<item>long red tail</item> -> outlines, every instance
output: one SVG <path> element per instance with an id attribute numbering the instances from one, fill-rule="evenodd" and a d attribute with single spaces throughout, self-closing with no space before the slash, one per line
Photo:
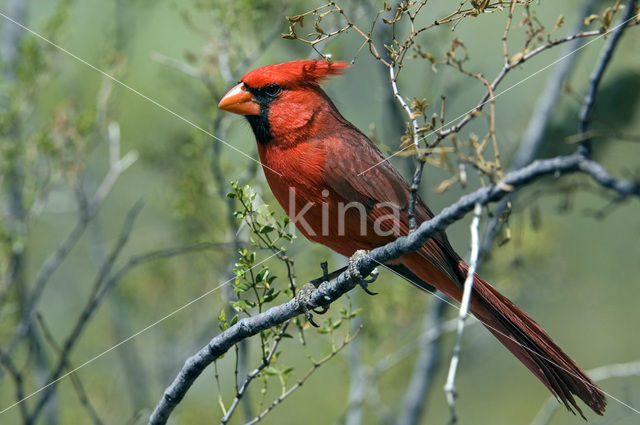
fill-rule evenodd
<path id="1" fill-rule="evenodd" d="M 489 284 L 476 275 L 474 279 L 474 296 L 470 307 L 472 312 L 479 318 L 492 334 L 538 377 L 543 384 L 574 414 L 574 409 L 584 418 L 581 410 L 576 403 L 574 395 L 578 397 L 596 413 L 602 415 L 606 406 L 606 399 L 603 393 L 570 357 L 562 351 L 536 322 L 523 311 Z M 463 275 L 467 275 L 468 267 L 464 262 L 460 262 L 460 269 Z"/>

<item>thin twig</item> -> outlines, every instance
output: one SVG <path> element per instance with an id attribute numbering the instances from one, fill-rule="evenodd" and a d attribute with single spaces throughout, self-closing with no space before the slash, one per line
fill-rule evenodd
<path id="1" fill-rule="evenodd" d="M 509 11 L 504 33 L 502 38 L 503 48 L 503 52 L 505 63 L 509 63 L 509 56 L 507 39 L 509 31 L 511 27 L 512 20 L 516 2 L 512 2 Z"/>
<path id="2" fill-rule="evenodd" d="M 318 361 L 314 361 L 313 366 L 287 391 L 272 402 L 272 404 L 252 420 L 246 423 L 245 425 L 253 425 L 261 420 L 272 410 L 303 385 L 318 368 L 334 357 L 346 346 L 358 336 L 358 331 L 350 337 L 344 340 L 340 346 L 334 349 L 325 357 Z"/>
<path id="3" fill-rule="evenodd" d="M 527 165 L 534 160 L 540 149 L 545 131 L 552 116 L 553 108 L 561 92 L 562 84 L 570 73 L 577 58 L 577 54 L 570 54 L 579 48 L 582 38 L 576 38 L 565 44 L 560 56 L 566 58 L 558 66 L 553 74 L 548 78 L 544 89 L 538 99 L 534 108 L 529 122 L 509 168 L 513 170 L 518 169 Z M 505 216 L 509 211 L 509 207 L 513 197 L 509 197 L 499 203 L 493 212 L 493 217 L 486 227 L 481 244 L 481 258 L 485 255 L 489 250 L 496 234 L 505 221 Z M 587 0 L 584 5 L 583 10 L 579 13 L 572 33 L 579 33 L 584 24 L 584 18 L 590 15 L 594 8 L 596 0 Z"/>
<path id="4" fill-rule="evenodd" d="M 231 405 L 221 420 L 221 425 L 227 424 L 242 398 L 245 392 L 252 380 L 256 378 L 264 369 L 270 365 L 273 360 L 274 356 L 277 351 L 278 346 L 282 339 L 282 335 L 285 333 L 290 321 L 286 321 L 279 332 L 274 341 L 268 355 L 257 368 L 247 375 L 246 379 L 238 390 L 234 399 Z"/>
<path id="5" fill-rule="evenodd" d="M 395 72 L 395 66 L 393 63 L 388 66 L 390 82 L 394 96 L 405 111 L 411 124 L 413 143 L 414 148 L 419 152 L 419 125 L 417 119 L 413 114 L 410 107 L 399 92 L 397 81 L 397 76 Z M 419 154 L 418 163 L 412 180 L 410 201 L 408 209 L 408 217 L 411 231 L 415 230 L 417 224 L 416 222 L 415 211 L 417 199 L 417 194 L 424 166 L 424 154 Z"/>
<path id="6" fill-rule="evenodd" d="M 597 29 L 592 31 L 585 31 L 578 33 L 559 39 L 549 41 L 524 55 L 518 61 L 517 65 L 520 65 L 541 53 L 557 45 L 566 43 L 577 39 L 602 35 L 603 33 Z M 475 107 L 462 117 L 458 117 L 452 121 L 455 121 L 461 118 L 458 123 L 443 131 L 438 132 L 438 138 L 443 138 L 451 134 L 460 132 L 483 108 L 490 101 L 491 93 L 488 89 Z M 516 64 L 512 64 L 507 62 L 499 72 L 490 85 L 490 90 L 495 91 L 497 87 L 511 70 L 514 69 Z M 548 68 L 563 60 L 568 56 L 585 46 L 586 44 L 563 56 L 525 79 L 496 94 L 495 99 L 511 89 Z"/>
<path id="7" fill-rule="evenodd" d="M 70 378 L 80 402 L 87 412 L 95 425 L 102 425 L 104 424 L 90 400 L 82 382 L 77 374 L 71 374 Z M 62 350 L 55 340 L 50 330 L 46 324 L 43 317 L 38 313 L 36 317 L 45 338 L 49 344 L 59 356 L 62 356 Z M 68 359 L 66 360 L 65 367 L 70 371 L 75 369 Z"/>
<path id="8" fill-rule="evenodd" d="M 609 63 L 619 41 L 630 20 L 633 19 L 637 3 L 637 0 L 629 0 L 626 6 L 625 11 L 619 22 L 613 30 L 613 34 L 604 48 L 601 53 L 600 58 L 590 77 L 589 89 L 585 97 L 579 116 L 579 130 L 580 134 L 585 134 L 589 129 L 589 120 L 601 79 Z M 580 143 L 579 152 L 586 156 L 590 155 L 592 149 L 590 139 L 586 138 Z"/>
<path id="9" fill-rule="evenodd" d="M 162 258 L 168 258 L 179 255 L 206 250 L 214 250 L 229 246 L 225 243 L 210 243 L 206 242 L 187 246 L 158 250 L 132 257 L 129 261 L 110 277 L 108 281 L 102 286 L 102 290 L 97 295 L 91 305 L 97 306 L 100 305 L 102 298 L 132 269 L 140 265 Z M 17 405 L 23 404 L 26 400 L 44 391 L 48 388 L 54 385 L 63 378 L 89 363 L 89 361 L 53 381 L 36 391 L 30 394 L 25 396 L 17 402 L 2 410 L 0 414 L 4 413 Z M 112 350 L 116 347 L 132 339 L 135 335 L 121 342 L 115 346 L 104 352 L 100 356 Z M 86 315 L 87 308 L 84 312 Z"/>
<path id="10" fill-rule="evenodd" d="M 149 404 L 148 382 L 145 373 L 144 363 L 137 349 L 135 344 L 125 344 L 117 352 L 127 382 L 125 386 L 129 392 L 129 398 L 135 409 Z M 120 144 L 120 127 L 118 121 L 110 121 L 107 113 L 109 104 L 110 95 L 114 85 L 112 81 L 104 76 L 98 97 L 96 108 L 96 120 L 102 139 L 106 141 L 109 151 L 109 164 L 121 163 Z M 114 336 L 115 340 L 122 340 L 132 333 L 129 322 L 128 311 L 122 307 L 126 304 L 121 293 L 115 292 L 113 296 L 108 299 L 108 304 L 112 311 Z M 94 261 L 98 264 L 104 264 L 108 254 L 103 247 L 108 246 L 102 235 L 100 220 L 92 220 L 88 229 Z M 75 375 L 71 374 L 72 381 Z"/>
<path id="11" fill-rule="evenodd" d="M 559 176 L 574 173 L 584 173 L 601 186 L 613 190 L 623 197 L 633 197 L 640 198 L 640 182 L 632 182 L 613 178 L 599 163 L 576 154 L 536 161 L 521 169 L 507 173 L 501 183 L 479 189 L 462 197 L 456 202 L 445 208 L 431 219 L 422 223 L 415 232 L 372 250 L 365 256 L 357 257 L 353 265 L 360 276 L 367 276 L 381 263 L 385 263 L 421 248 L 430 237 L 445 230 L 449 225 L 461 219 L 478 204 L 485 205 L 496 201 L 544 176 L 553 175 Z M 278 325 L 300 314 L 301 310 L 296 300 L 291 300 L 254 316 L 241 319 L 234 325 L 212 339 L 208 344 L 187 360 L 177 376 L 165 391 L 147 422 L 151 425 L 165 424 L 172 412 L 184 397 L 195 381 L 206 368 L 235 344 L 262 331 Z M 351 273 L 342 272 L 338 277 L 328 282 L 324 282 L 311 294 L 310 301 L 311 305 L 328 305 L 359 284 L 353 278 Z"/>
<path id="12" fill-rule="evenodd" d="M 436 145 L 442 140 L 447 137 L 458 133 L 470 122 L 480 114 L 486 104 L 490 102 L 491 95 L 511 70 L 515 68 L 515 64 L 506 63 L 491 83 L 488 89 L 475 106 L 465 113 L 449 121 L 447 125 L 453 125 L 445 129 L 438 129 L 420 137 L 424 139 L 433 134 L 436 134 L 436 139 L 431 145 Z M 551 40 L 544 44 L 536 48 L 519 58 L 518 64 L 522 64 L 537 55 L 557 45 L 563 44 L 577 39 L 589 37 L 603 36 L 609 33 L 607 32 L 603 33 L 599 30 L 585 31 L 555 40 Z M 597 39 L 594 39 L 589 42 L 579 47 L 566 55 L 562 56 L 554 61 L 525 78 L 514 84 L 499 92 L 495 93 L 494 99 L 496 99 L 517 86 L 558 63 L 585 47 Z M 394 156 L 399 155 L 413 145 L 411 145 L 400 150 L 389 157 L 381 161 L 387 161 Z M 358 175 L 361 176 L 380 164 L 375 164 Z"/>
<path id="13" fill-rule="evenodd" d="M 24 235 L 27 218 L 25 213 L 24 190 L 24 170 L 20 160 L 24 147 L 21 135 L 21 119 L 12 119 L 7 124 L 3 125 L 3 143 L 14 145 L 11 149 L 15 149 L 14 159 L 8 162 L 2 172 L 7 175 L 0 178 L 0 187 L 6 185 L 9 193 L 7 197 L 8 211 L 8 216 L 5 224 L 11 239 L 18 239 Z M 22 44 L 24 33 L 14 26 L 8 25 L 3 28 L 2 35 L 3 40 L 0 45 L 0 54 L 2 58 L 2 72 L 3 86 L 0 90 L 0 114 L 10 116 L 10 111 L 12 107 L 11 91 L 16 83 L 16 76 L 20 59 L 20 48 Z M 21 297 L 21 292 L 26 292 L 24 277 L 24 254 L 20 244 L 10 242 L 6 245 L 11 247 L 7 264 L 6 270 L 0 282 L 0 306 L 8 294 L 11 287 L 17 286 L 18 297 Z M 24 20 L 28 9 L 28 0 L 12 0 L 7 3 L 8 15 L 16 19 Z"/>
<path id="14" fill-rule="evenodd" d="M 153 51 L 150 55 L 150 59 L 164 65 L 168 66 L 181 72 L 189 76 L 202 80 L 206 79 L 207 77 L 206 73 L 200 69 L 180 60 L 169 57 L 159 52 Z M 224 48 L 219 51 L 225 51 Z"/>
<path id="15" fill-rule="evenodd" d="M 98 298 L 98 294 L 103 290 L 105 281 L 110 273 L 117 258 L 126 244 L 133 229 L 133 225 L 143 206 L 142 202 L 137 202 L 134 206 L 128 213 L 118 239 L 114 247 L 100 269 L 94 283 L 92 291 L 86 305 L 77 320 L 72 331 L 63 344 L 57 363 L 49 377 L 47 386 L 41 393 L 31 414 L 28 423 L 35 423 L 39 415 L 56 388 L 56 382 L 67 366 L 71 352 L 92 317 L 102 298 Z"/>
<path id="16" fill-rule="evenodd" d="M 368 388 L 364 372 L 362 344 L 362 337 L 353 341 L 347 353 L 349 366 L 349 393 L 344 423 L 346 425 L 362 425 L 364 402 Z M 350 324 L 352 332 L 357 332 L 362 326 L 361 316 L 359 315 L 352 319 Z M 357 309 L 356 298 L 357 300 L 357 294 L 350 297 L 353 308 Z"/>
<path id="17" fill-rule="evenodd" d="M 405 393 L 403 406 L 400 410 L 400 414 L 397 423 L 399 425 L 415 425 L 419 424 L 425 407 L 425 402 L 428 392 L 432 385 L 432 379 L 439 363 L 440 338 L 446 304 L 444 297 L 434 297 L 429 307 L 422 326 L 423 330 L 433 330 L 438 337 L 433 338 L 425 331 L 420 341 L 420 352 L 414 366 L 410 382 Z"/>
<path id="18" fill-rule="evenodd" d="M 545 87 L 542 92 L 537 101 L 517 152 L 514 154 L 510 169 L 517 169 L 526 165 L 534 159 L 540 147 L 544 133 L 548 125 L 549 120 L 552 116 L 553 108 L 556 103 L 558 98 L 562 91 L 562 85 L 570 73 L 578 56 L 577 54 L 568 55 L 580 46 L 581 39 L 576 39 L 565 44 L 560 55 L 562 57 L 567 57 L 558 66 L 555 71 L 547 80 Z M 578 15 L 573 32 L 577 34 L 584 25 L 584 18 L 591 14 L 597 0 L 586 0 L 582 10 Z"/>
<path id="19" fill-rule="evenodd" d="M 13 379 L 15 387 L 15 396 L 16 400 L 20 401 L 25 399 L 24 379 L 22 374 L 14 363 L 10 356 L 5 353 L 4 350 L 0 349 L 0 363 L 9 373 Z M 24 403 L 19 403 L 20 412 L 24 423 L 26 423 L 29 413 L 27 409 L 27 405 Z"/>
<path id="20" fill-rule="evenodd" d="M 598 367 L 585 372 L 594 382 L 599 382 L 607 379 L 616 378 L 636 376 L 640 376 L 640 361 L 618 364 L 612 364 Z M 548 425 L 550 422 L 554 413 L 559 405 L 556 401 L 554 397 L 549 397 L 542 406 L 531 423 L 531 425 Z"/>
<path id="21" fill-rule="evenodd" d="M 471 254 L 470 263 L 466 279 L 465 279 L 462 299 L 458 317 L 457 336 L 444 389 L 445 390 L 450 411 L 450 424 L 457 423 L 457 417 L 455 411 L 455 397 L 457 396 L 455 388 L 455 378 L 461 350 L 462 336 L 464 330 L 465 322 L 468 316 L 475 273 L 477 268 L 479 255 L 479 234 L 478 230 L 482 211 L 482 204 L 476 203 L 474 209 L 474 216 L 471 226 Z"/>
<path id="22" fill-rule="evenodd" d="M 78 188 L 78 197 L 80 205 L 79 217 L 73 228 L 65 238 L 47 258 L 36 275 L 34 287 L 29 297 L 28 303 L 24 308 L 20 321 L 17 326 L 15 333 L 7 347 L 7 355 L 11 356 L 26 333 L 33 318 L 33 314 L 48 283 L 53 274 L 64 261 L 71 250 L 76 244 L 108 195 L 121 174 L 136 161 L 137 155 L 134 151 L 130 151 L 122 158 L 110 164 L 110 168 L 92 199 L 89 201 L 85 201 L 83 192 Z M 110 142 L 110 150 L 119 150 L 119 146 L 114 146 L 114 142 Z"/>

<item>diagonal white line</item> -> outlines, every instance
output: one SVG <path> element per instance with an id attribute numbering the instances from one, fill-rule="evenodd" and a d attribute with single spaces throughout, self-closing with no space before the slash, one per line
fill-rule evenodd
<path id="1" fill-rule="evenodd" d="M 140 335 L 150 329 L 202 299 L 228 284 L 236 278 L 233 277 L 185 304 L 161 318 L 152 323 L 97 355 L 86 361 L 80 365 L 64 374 L 35 391 L 26 396 L 1 410 L 0 415 L 1 415 L 23 402 L 27 400 L 41 392 L 96 360 L 100 358 Z M 251 268 L 257 267 L 277 255 L 279 253 L 275 253 L 253 265 Z"/>
<path id="2" fill-rule="evenodd" d="M 520 343 L 510 336 L 501 331 L 472 314 L 473 315 L 468 315 L 481 323 L 489 329 L 498 333 L 511 340 L 533 354 L 543 359 L 551 364 L 573 376 L 587 385 L 599 390 L 608 397 L 637 414 L 640 415 L 640 410 L 637 409 L 591 383 L 583 379 L 579 376 L 571 371 L 561 366 L 552 360 L 536 352 Z M 408 280 L 417 287 L 422 288 L 419 284 L 408 279 L 394 270 L 387 267 L 382 263 L 381 263 L 369 256 L 368 257 L 372 260 L 403 279 Z M 436 292 L 433 292 L 432 295 L 441 300 L 455 309 L 460 310 L 461 306 L 454 304 L 446 298 L 441 296 Z"/>
<path id="3" fill-rule="evenodd" d="M 95 66 L 79 57 L 66 49 L 13 19 L 0 11 L 0 16 L 16 25 L 59 50 L 63 52 L 111 80 L 158 107 L 200 131 L 253 161 L 262 165 L 262 166 L 279 175 L 281 174 L 247 154 L 186 118 L 132 87 Z"/>
<path id="4" fill-rule="evenodd" d="M 281 174 L 248 155 L 227 142 L 144 94 L 93 65 L 36 32 L 18 22 L 1 12 L 2 17 L 75 59 L 118 84 L 153 104 L 246 157 L 279 175 Z M 107 354 L 190 306 L 228 284 L 236 278 L 231 278 L 187 303 L 109 348 L 35 391 L 0 411 L 0 415 L 39 393 L 87 365 Z M 621 26 L 638 17 L 636 15 L 579 47 L 495 95 L 494 99 L 506 93 L 517 86 L 530 79 L 585 47 L 603 37 Z M 601 390 L 607 396 L 638 414 L 640 411 L 625 403 L 619 399 L 606 392 Z M 402 152 L 408 148 L 404 148 L 359 174 L 359 176 Z M 580 379 L 578 376 L 556 364 L 551 360 L 532 351 L 531 352 Z M 448 126 L 477 108 L 477 106 L 445 124 Z M 278 254 L 274 254 L 257 263 L 253 267 L 258 266 Z M 439 297 L 455 308 L 460 308 L 447 300 L 434 293 L 434 296 Z M 476 318 L 486 326 L 500 333 L 500 331 Z M 435 131 L 421 137 L 420 141 L 435 133 Z M 492 100 L 490 99 L 480 104 L 481 107 Z M 513 340 L 527 350 L 532 350 Z M 509 338 L 507 334 L 502 334 Z M 587 385 L 591 384 L 585 381 Z"/>
<path id="5" fill-rule="evenodd" d="M 592 39 L 570 52 L 559 58 L 530 75 L 515 83 L 501 92 L 494 94 L 493 99 L 497 98 L 530 79 L 565 59 L 598 40 L 601 38 L 606 36 L 620 27 L 637 18 L 640 14 L 638 14 L 612 28 L 608 31 L 601 34 Z M 409 145 L 404 148 L 394 153 L 363 171 L 358 174 L 359 177 L 383 163 L 400 154 L 414 145 Z M 448 127 L 456 121 L 471 113 L 476 109 L 483 106 L 492 101 L 492 99 L 490 98 L 483 102 L 477 105 L 466 112 L 447 122 L 444 126 Z M 435 130 L 419 138 L 418 141 L 424 140 L 431 135 L 436 134 L 436 130 Z"/>
<path id="6" fill-rule="evenodd" d="M 246 157 L 279 175 L 280 173 L 263 164 L 235 147 L 184 117 L 116 78 L 86 61 L 57 44 L 13 19 L 0 11 L 0 16 L 61 51 L 132 92 L 172 115 L 232 149 Z M 233 281 L 235 277 L 222 283 L 154 322 L 99 354 L 86 361 L 72 370 L 62 375 L 56 379 L 0 411 L 0 415 L 39 393 L 75 372 L 114 350 L 193 304 Z M 253 266 L 254 268 L 272 258 L 278 254 L 273 254 Z"/>

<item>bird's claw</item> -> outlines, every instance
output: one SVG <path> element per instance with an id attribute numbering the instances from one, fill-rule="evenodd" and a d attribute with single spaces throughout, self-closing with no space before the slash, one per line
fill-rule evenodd
<path id="1" fill-rule="evenodd" d="M 303 313 L 310 324 L 315 327 L 319 327 L 319 325 L 315 323 L 312 316 L 311 311 L 313 311 L 319 314 L 315 309 L 317 307 L 311 304 L 311 296 L 313 292 L 318 288 L 312 283 L 306 283 L 298 292 L 295 297 L 295 308 Z"/>
<path id="2" fill-rule="evenodd" d="M 314 322 L 311 312 L 312 311 L 317 314 L 325 314 L 329 309 L 329 307 L 324 305 L 318 306 L 314 305 L 311 301 L 311 295 L 318 287 L 320 283 L 314 282 L 309 282 L 304 285 L 296 295 L 295 300 L 295 307 L 303 313 L 311 325 L 318 328 L 320 326 Z M 327 262 L 322 262 L 321 267 L 323 271 L 323 275 L 322 282 L 330 280 L 329 277 Z"/>
<path id="3" fill-rule="evenodd" d="M 361 275 L 356 266 L 359 259 L 369 254 L 366 250 L 358 250 L 349 258 L 349 262 L 347 270 L 348 278 L 350 279 L 354 279 L 364 292 L 370 295 L 377 295 L 378 293 L 370 291 L 368 288 L 368 285 L 376 281 L 379 273 L 376 267 L 373 271 L 372 271 L 368 278 Z"/>
<path id="4" fill-rule="evenodd" d="M 316 305 L 310 301 L 313 293 L 323 282 L 327 282 L 336 277 L 343 272 L 347 274 L 347 279 L 355 281 L 368 295 L 377 295 L 377 293 L 373 292 L 368 289 L 368 285 L 376 281 L 378 276 L 378 272 L 377 268 L 372 271 L 368 277 L 363 277 L 356 268 L 357 261 L 364 256 L 368 255 L 368 252 L 364 250 L 357 250 L 349 260 L 348 266 L 334 271 L 331 273 L 328 272 L 328 267 L 326 262 L 321 263 L 321 267 L 323 271 L 323 277 L 312 281 L 303 285 L 295 296 L 295 308 L 303 314 L 312 326 L 320 327 L 313 319 L 311 312 L 318 314 L 325 314 L 329 309 L 328 305 Z"/>
<path id="5" fill-rule="evenodd" d="M 376 295 L 379 294 L 368 289 L 368 285 L 376 281 L 379 273 L 376 267 L 371 273 L 369 278 L 366 278 L 360 281 L 359 284 L 364 291 L 366 293 L 370 295 Z"/>
<path id="6" fill-rule="evenodd" d="M 319 306 L 321 307 L 317 307 L 310 309 L 315 313 L 321 315 L 326 313 L 327 311 L 328 313 L 329 307 L 327 306 Z"/>

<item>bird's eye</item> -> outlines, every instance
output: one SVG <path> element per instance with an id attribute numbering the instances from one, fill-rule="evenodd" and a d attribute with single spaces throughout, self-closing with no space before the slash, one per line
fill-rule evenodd
<path id="1" fill-rule="evenodd" d="M 274 84 L 270 84 L 265 87 L 264 88 L 264 92 L 267 96 L 271 97 L 275 97 L 276 96 L 280 93 L 282 89 L 280 85 Z"/>

